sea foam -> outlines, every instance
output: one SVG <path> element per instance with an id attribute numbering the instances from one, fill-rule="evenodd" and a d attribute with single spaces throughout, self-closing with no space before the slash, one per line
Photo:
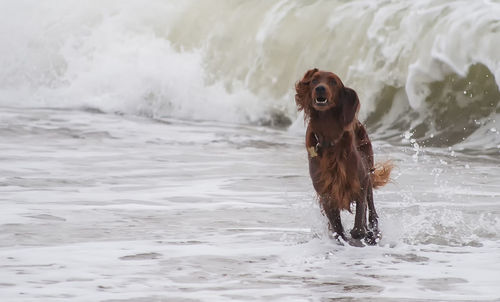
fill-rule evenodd
<path id="1" fill-rule="evenodd" d="M 490 1 L 467 3 L 460 1 L 401 1 L 392 3 L 361 0 L 347 2 L 289 1 L 250 3 L 198 1 L 149 1 L 147 5 L 140 1 L 106 1 L 86 3 L 54 0 L 45 2 L 25 1 L 5 4 L 0 14 L 2 37 L 0 41 L 0 104 L 9 106 L 92 107 L 103 111 L 189 119 L 285 126 L 297 119 L 293 86 L 308 68 L 316 67 L 336 72 L 349 87 L 356 89 L 363 103 L 359 118 L 380 135 L 396 136 L 403 131 L 411 131 L 416 139 L 424 140 L 428 145 L 444 145 L 465 144 L 464 149 L 479 144 L 466 142 L 478 131 L 487 134 L 494 150 L 500 142 L 499 136 L 481 128 L 500 128 L 497 113 L 499 106 L 500 63 L 496 51 L 500 46 L 499 24 L 500 4 Z M 463 137 L 458 137 L 452 128 L 467 129 Z M 456 122 L 454 116 L 465 115 Z"/>

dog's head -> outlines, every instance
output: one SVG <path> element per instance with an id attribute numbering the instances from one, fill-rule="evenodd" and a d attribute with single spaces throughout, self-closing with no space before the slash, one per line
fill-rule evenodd
<path id="1" fill-rule="evenodd" d="M 314 68 L 306 72 L 302 80 L 298 81 L 295 86 L 296 90 L 295 100 L 299 111 L 304 110 L 305 118 L 309 118 L 314 111 L 327 111 L 337 107 L 341 113 L 340 119 L 343 126 L 346 127 L 350 125 L 354 119 L 356 114 L 359 109 L 359 100 L 356 92 L 352 89 L 345 86 L 337 75 L 331 72 L 323 71 Z"/>

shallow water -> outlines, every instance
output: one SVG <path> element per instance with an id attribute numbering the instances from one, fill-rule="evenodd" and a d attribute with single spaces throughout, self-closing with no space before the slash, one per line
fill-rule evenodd
<path id="1" fill-rule="evenodd" d="M 75 110 L 3 108 L 0 114 L 0 203 L 0 295 L 3 301 L 463 301 L 500 301 L 500 265 L 500 170 L 498 158 L 457 153 L 443 149 L 420 149 L 404 142 L 397 146 L 378 141 L 374 142 L 377 160 L 393 159 L 397 165 L 393 182 L 374 194 L 384 236 L 379 246 L 361 248 L 337 245 L 328 235 L 326 220 L 320 213 L 308 174 L 303 138 L 291 132 L 262 127 L 199 121 L 187 121 L 104 114 L 91 110 Z M 342 216 L 345 228 L 352 228 L 353 216 L 346 213 Z"/>

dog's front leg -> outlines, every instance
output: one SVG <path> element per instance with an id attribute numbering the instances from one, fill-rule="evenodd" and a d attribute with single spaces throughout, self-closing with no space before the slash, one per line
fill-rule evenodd
<path id="1" fill-rule="evenodd" d="M 353 239 L 361 239 L 365 238 L 366 234 L 366 195 L 363 194 L 362 198 L 358 198 L 356 202 L 356 211 L 354 227 L 351 231 L 350 233 Z"/>
<path id="2" fill-rule="evenodd" d="M 345 236 L 343 227 L 341 222 L 340 211 L 338 208 L 333 208 L 324 207 L 325 213 L 329 221 L 331 229 L 334 233 L 335 238 L 337 239 L 340 237 L 345 241 L 346 241 L 346 237 Z M 327 204 L 323 197 L 322 198 L 322 204 L 325 205 Z"/>

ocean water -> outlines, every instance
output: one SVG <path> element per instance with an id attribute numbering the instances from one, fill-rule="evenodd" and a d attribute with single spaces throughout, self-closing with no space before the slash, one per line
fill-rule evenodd
<path id="1" fill-rule="evenodd" d="M 500 301 L 500 55 L 500 2 L 494 1 L 192 1 L 2 1 L 0 17 L 0 301 Z M 303 135 L 306 127 L 293 102 L 294 84 L 312 66 L 336 72 L 361 97 L 360 119 L 366 124 L 374 144 L 376 160 L 392 159 L 396 165 L 392 182 L 374 193 L 383 238 L 378 246 L 356 247 L 339 245 L 329 237 L 327 221 L 321 214 L 309 176 Z M 353 214 L 341 214 L 346 230 L 353 226 Z"/>

